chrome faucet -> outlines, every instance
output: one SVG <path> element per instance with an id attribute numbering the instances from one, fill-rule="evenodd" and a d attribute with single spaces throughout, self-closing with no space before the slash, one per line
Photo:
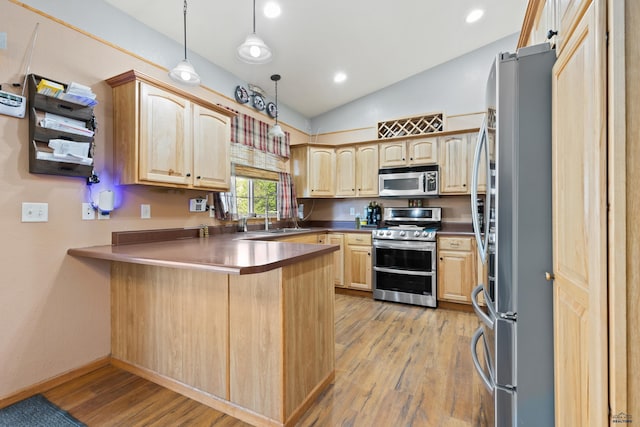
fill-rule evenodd
<path id="1" fill-rule="evenodd" d="M 265 201 L 265 231 L 267 231 L 269 230 L 269 226 L 268 209 L 268 198 L 266 198 Z"/>
<path id="2" fill-rule="evenodd" d="M 246 217 L 240 217 L 240 222 L 239 227 L 241 231 L 246 232 L 248 231 L 247 223 L 248 219 L 248 217 L 244 216 Z"/>

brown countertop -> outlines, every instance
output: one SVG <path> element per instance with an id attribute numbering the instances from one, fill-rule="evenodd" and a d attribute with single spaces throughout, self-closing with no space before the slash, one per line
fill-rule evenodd
<path id="1" fill-rule="evenodd" d="M 192 238 L 159 242 L 119 245 L 108 245 L 68 249 L 67 253 L 74 256 L 141 264 L 178 268 L 197 269 L 230 274 L 253 274 L 275 269 L 338 250 L 338 245 L 320 245 L 258 240 L 263 239 L 275 238 L 282 235 L 268 236 L 257 236 L 252 233 L 229 234 L 213 235 L 207 238 Z M 316 232 L 321 230 L 307 231 Z"/>
<path id="2" fill-rule="evenodd" d="M 441 228 L 438 232 L 438 235 L 473 235 L 474 233 L 473 228 L 471 223 L 443 223 Z"/>

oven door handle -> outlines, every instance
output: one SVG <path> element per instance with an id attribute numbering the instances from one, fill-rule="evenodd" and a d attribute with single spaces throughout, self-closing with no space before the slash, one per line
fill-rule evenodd
<path id="1" fill-rule="evenodd" d="M 398 241 L 394 240 L 384 240 L 374 239 L 373 244 L 373 248 L 388 249 L 402 250 L 417 251 L 435 251 L 436 247 L 436 243 L 432 241 L 422 241 L 402 240 Z"/>
<path id="2" fill-rule="evenodd" d="M 432 272 L 415 271 L 409 270 L 402 270 L 380 267 L 373 267 L 373 270 L 376 271 L 394 274 L 406 275 L 421 276 L 432 276 L 435 274 Z"/>

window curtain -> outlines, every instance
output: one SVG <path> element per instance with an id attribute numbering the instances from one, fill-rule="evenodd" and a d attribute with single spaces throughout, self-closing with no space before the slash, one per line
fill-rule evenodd
<path id="1" fill-rule="evenodd" d="M 281 172 L 279 174 L 279 179 L 277 188 L 278 198 L 278 202 L 281 218 L 295 218 L 297 215 L 297 211 L 298 207 L 296 197 L 295 188 L 290 174 Z"/>
<path id="2" fill-rule="evenodd" d="M 231 142 L 249 146 L 261 151 L 277 155 L 282 157 L 289 158 L 290 154 L 290 133 L 285 131 L 285 136 L 276 138 L 268 135 L 270 125 L 268 123 L 258 120 L 253 117 L 231 110 L 238 114 L 231 120 Z"/>

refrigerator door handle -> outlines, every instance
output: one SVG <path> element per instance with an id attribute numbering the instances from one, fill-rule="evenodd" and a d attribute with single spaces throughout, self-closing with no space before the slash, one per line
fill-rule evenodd
<path id="1" fill-rule="evenodd" d="M 495 315 L 492 317 L 488 315 L 483 311 L 479 305 L 477 298 L 479 293 L 482 292 L 485 294 L 485 301 L 486 299 L 486 294 L 484 291 L 484 285 L 479 283 L 473 290 L 471 294 L 471 302 L 475 312 L 478 316 L 489 328 L 493 330 L 495 321 Z M 493 313 L 492 307 L 490 305 L 488 301 L 486 301 L 487 306 L 490 312 Z"/>
<path id="2" fill-rule="evenodd" d="M 487 390 L 493 394 L 495 388 L 492 380 L 482 368 L 479 359 L 477 352 L 477 344 L 480 338 L 485 334 L 481 325 L 476 331 L 473 336 L 471 342 L 471 352 L 472 360 L 476 370 L 481 378 Z M 486 351 L 486 342 L 484 347 Z"/>
<path id="3" fill-rule="evenodd" d="M 487 139 L 487 117 L 485 116 L 482 123 L 475 149 L 473 165 L 471 188 L 471 208 L 473 227 L 482 264 L 486 263 L 487 252 L 488 234 L 489 230 L 488 225 L 485 229 L 485 235 L 484 240 L 481 236 L 477 202 L 478 194 L 478 184 L 480 163 L 483 145 L 485 146 Z M 487 202 L 490 202 L 490 176 L 488 173 L 486 177 L 487 181 Z M 486 206 L 485 215 L 485 219 L 490 213 L 490 208 Z M 487 155 L 487 166 L 489 156 Z M 488 154 L 488 146 L 486 150 Z"/>

